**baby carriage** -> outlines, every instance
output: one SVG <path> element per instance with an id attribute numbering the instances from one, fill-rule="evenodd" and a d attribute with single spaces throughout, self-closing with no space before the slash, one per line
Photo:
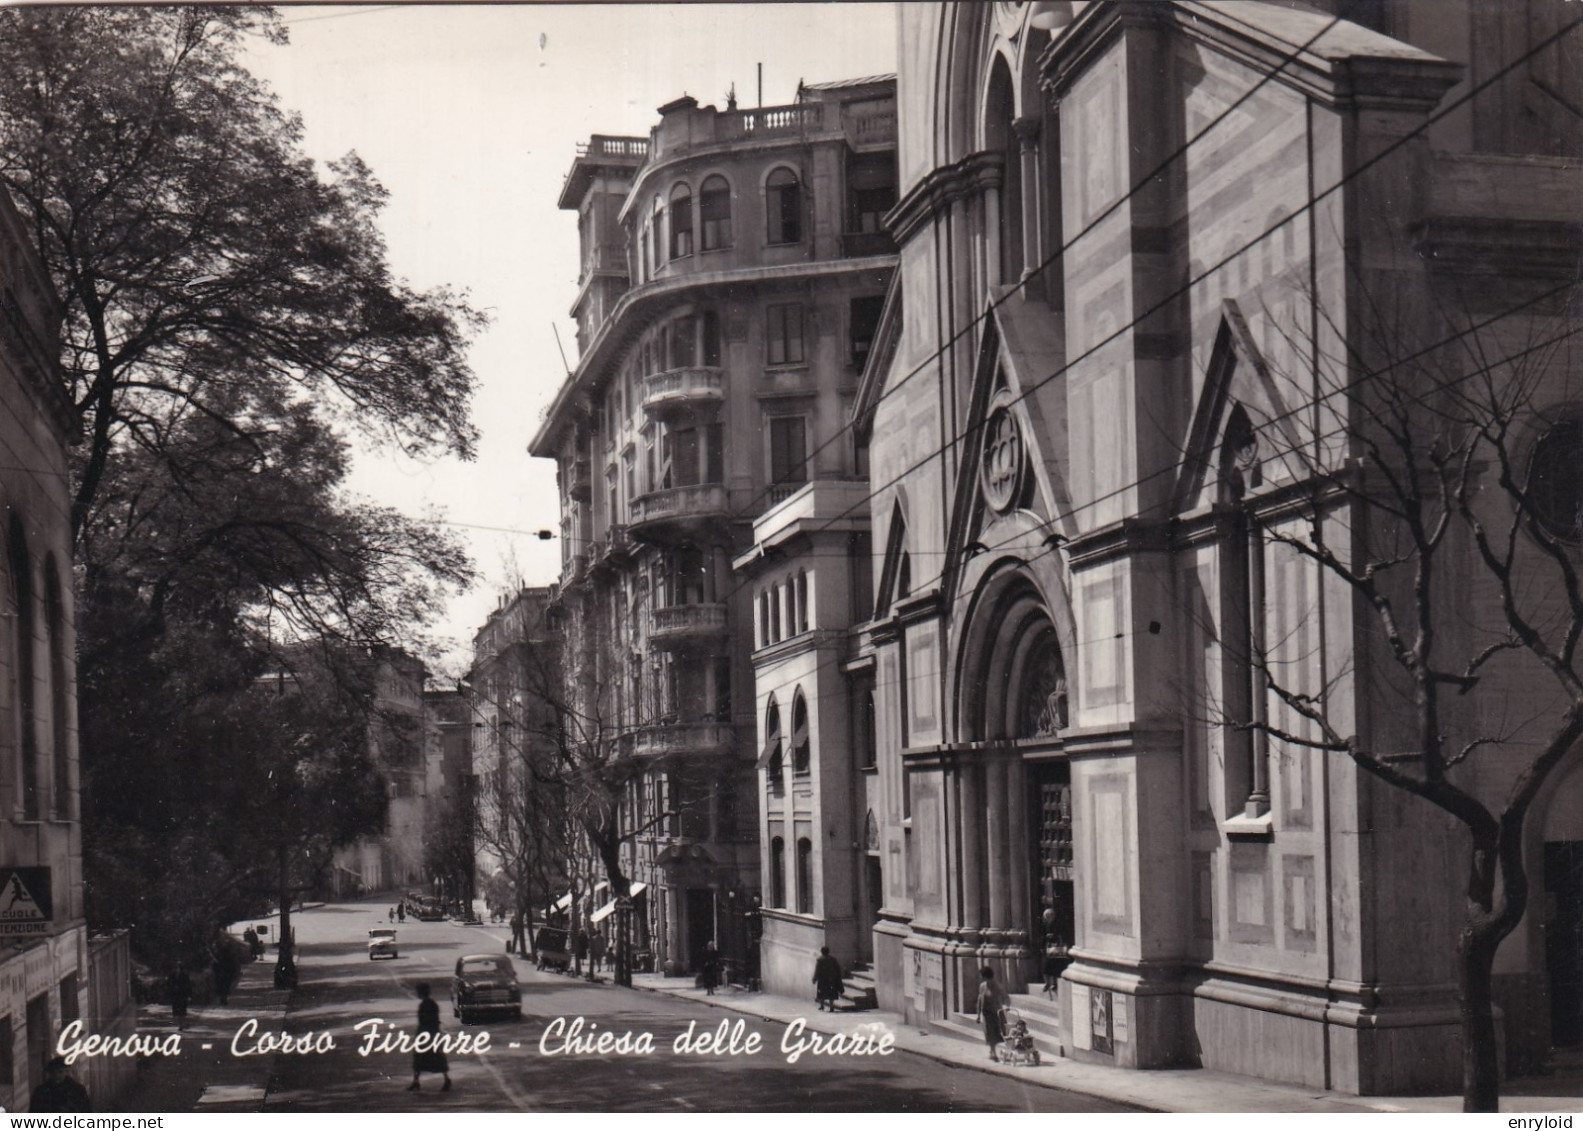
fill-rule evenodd
<path id="1" fill-rule="evenodd" d="M 996 1051 L 998 1060 L 1002 1063 L 1014 1065 L 1030 1065 L 1037 1066 L 1040 1062 L 1040 1056 L 1026 1023 L 1017 1010 L 1008 1007 L 1001 1010 L 1001 1023 L 1002 1039 Z"/>

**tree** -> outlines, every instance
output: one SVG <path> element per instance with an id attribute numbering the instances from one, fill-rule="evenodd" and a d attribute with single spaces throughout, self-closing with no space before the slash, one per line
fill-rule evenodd
<path id="1" fill-rule="evenodd" d="M 1433 279 L 1384 297 L 1359 278 L 1353 334 L 1317 300 L 1322 322 L 1314 340 L 1301 339 L 1281 320 L 1290 357 L 1313 356 L 1324 379 L 1316 408 L 1333 429 L 1305 444 L 1278 412 L 1227 425 L 1221 470 L 1222 495 L 1250 540 L 1254 572 L 1305 562 L 1339 614 L 1333 625 L 1320 623 L 1317 603 L 1307 602 L 1228 630 L 1227 648 L 1245 654 L 1256 679 L 1246 707 L 1228 693 L 1220 722 L 1275 744 L 1269 758 L 1304 750 L 1342 754 L 1376 779 L 1437 807 L 1462 827 L 1466 845 L 1464 914 L 1455 944 L 1466 1111 L 1497 1111 L 1499 1082 L 1492 982 L 1495 953 L 1529 910 L 1529 815 L 1562 761 L 1583 735 L 1583 575 L 1583 501 L 1577 469 L 1583 454 L 1583 418 L 1564 406 L 1580 392 L 1572 337 L 1579 331 L 1573 288 L 1526 283 L 1520 302 L 1492 313 L 1487 295 L 1475 299 Z M 1253 789 L 1269 789 L 1268 771 L 1255 756 Z M 1295 483 L 1300 493 L 1272 510 L 1271 499 Z M 1262 468 L 1276 483 L 1254 493 Z M 1352 654 L 1324 658 L 1343 641 Z"/>
<path id="2" fill-rule="evenodd" d="M 284 44 L 286 31 L 268 8 L 16 8 L 0 11 L 0 178 L 31 222 L 65 310 L 64 371 L 85 439 L 74 487 L 73 520 L 79 535 L 91 522 L 115 460 L 136 449 L 161 458 L 172 423 L 200 415 L 243 437 L 267 429 L 280 414 L 302 406 L 415 451 L 444 449 L 469 456 L 474 434 L 466 412 L 473 380 L 462 353 L 481 316 L 447 290 L 420 294 L 391 278 L 376 220 L 386 193 L 354 153 L 331 166 L 329 180 L 300 152 L 301 126 L 236 60 L 238 45 L 249 34 Z"/>
<path id="3" fill-rule="evenodd" d="M 663 702 L 657 685 L 624 694 L 623 650 L 617 647 L 608 628 L 589 608 L 585 590 L 568 587 L 557 592 L 538 623 L 510 642 L 509 663 L 492 668 L 487 681 L 476 667 L 471 692 L 497 711 L 515 738 L 505 744 L 510 766 L 496 783 L 498 800 L 483 802 L 494 845 L 533 883 L 567 884 L 577 904 L 584 874 L 603 874 L 619 912 L 613 948 L 617 984 L 631 985 L 631 848 L 639 837 L 708 810 L 708 792 L 687 795 L 678 787 L 685 771 L 678 759 L 645 753 L 640 740 L 648 727 L 669 720 L 676 705 Z M 518 880 L 519 900 L 526 889 Z"/>
<path id="4" fill-rule="evenodd" d="M 327 849 L 368 827 L 384 785 L 349 753 L 353 735 L 373 727 L 363 668 L 372 649 L 413 639 L 446 586 L 464 583 L 470 571 L 455 542 L 435 527 L 344 495 L 351 432 L 417 452 L 471 453 L 469 337 L 484 321 L 461 297 L 443 289 L 421 293 L 392 277 L 376 222 L 386 193 L 354 153 L 322 170 L 301 152 L 301 124 L 236 59 L 245 36 L 283 44 L 286 31 L 269 8 L 64 8 L 0 9 L 0 180 L 31 223 L 64 313 L 61 371 L 83 436 L 71 467 L 79 607 L 79 694 L 88 888 L 95 922 L 135 923 L 156 939 L 191 917 L 221 921 L 258 900 L 256 845 L 237 844 L 234 831 L 268 799 L 287 859 L 274 859 L 269 891 L 309 884 Z M 257 676 L 285 665 L 303 671 L 311 648 L 319 690 L 302 725 L 325 737 L 304 748 L 275 724 L 308 710 L 303 698 L 279 716 L 258 704 Z M 336 783 L 336 808 L 327 814 L 291 782 Z"/>

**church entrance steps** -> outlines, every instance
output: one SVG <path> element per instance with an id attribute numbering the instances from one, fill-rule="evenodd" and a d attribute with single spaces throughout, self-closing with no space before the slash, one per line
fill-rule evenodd
<path id="1" fill-rule="evenodd" d="M 877 1008 L 877 986 L 871 967 L 863 965 L 853 967 L 843 978 L 844 989 L 839 1007 L 850 1010 L 871 1010 Z"/>

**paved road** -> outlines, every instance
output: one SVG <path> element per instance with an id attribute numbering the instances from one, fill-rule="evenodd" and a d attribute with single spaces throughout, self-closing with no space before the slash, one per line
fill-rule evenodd
<path id="1" fill-rule="evenodd" d="M 786 1027 L 666 996 L 536 972 L 526 960 L 516 963 L 523 990 L 524 1019 L 463 1027 L 449 1015 L 449 975 L 458 955 L 504 951 L 504 928 L 408 922 L 399 926 L 400 958 L 371 962 L 363 951 L 367 928 L 384 925 L 385 907 L 344 903 L 310 911 L 295 917 L 304 978 L 285 1026 L 292 1034 L 330 1032 L 338 1045 L 332 1052 L 276 1056 L 265 1107 L 273 1111 L 459 1110 L 464 1111 L 1046 1111 L 1081 1112 L 1127 1110 L 1089 1097 L 1020 1083 L 900 1052 L 887 1056 L 803 1055 L 795 1064 L 780 1050 Z M 415 1027 L 415 984 L 430 981 L 447 1031 L 490 1032 L 488 1053 L 451 1056 L 453 1091 L 441 1094 L 437 1077 L 425 1076 L 423 1092 L 409 1094 L 410 1054 L 359 1054 L 358 1023 L 379 1017 L 412 1033 Z M 723 1021 L 733 1028 L 740 1020 L 739 1047 L 756 1033 L 761 1047 L 755 1055 L 680 1055 L 672 1045 L 684 1032 L 715 1034 Z M 555 1053 L 580 1017 L 583 1037 L 651 1034 L 652 1054 Z"/>

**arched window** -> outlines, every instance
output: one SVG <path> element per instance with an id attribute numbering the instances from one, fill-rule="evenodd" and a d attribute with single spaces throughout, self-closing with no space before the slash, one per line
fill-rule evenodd
<path id="1" fill-rule="evenodd" d="M 800 243 L 802 206 L 800 183 L 795 172 L 785 166 L 774 170 L 766 180 L 765 198 L 766 202 L 767 242 L 771 244 Z"/>
<path id="2" fill-rule="evenodd" d="M 772 696 L 766 713 L 765 728 L 764 760 L 770 793 L 774 796 L 780 796 L 784 790 L 784 761 L 780 719 L 778 707 Z"/>
<path id="3" fill-rule="evenodd" d="M 728 183 L 723 177 L 716 175 L 706 179 L 701 186 L 700 199 L 700 218 L 702 229 L 702 249 L 706 251 L 728 248 L 732 245 L 731 193 Z"/>
<path id="4" fill-rule="evenodd" d="M 54 818 L 67 821 L 71 816 L 69 797 L 69 732 L 64 604 L 60 578 L 53 558 L 49 557 L 45 565 L 45 607 L 51 716 L 53 774 L 50 793 Z"/>
<path id="5" fill-rule="evenodd" d="M 671 226 L 670 254 L 672 259 L 690 256 L 693 252 L 693 214 L 691 192 L 686 183 L 680 183 L 672 188 L 670 200 Z"/>
<path id="6" fill-rule="evenodd" d="M 813 888 L 812 845 L 810 838 L 802 837 L 797 841 L 797 911 L 801 914 L 813 914 Z"/>
<path id="7" fill-rule="evenodd" d="M 800 691 L 795 694 L 793 705 L 791 743 L 794 774 L 805 775 L 810 772 L 811 758 L 811 747 L 806 702 Z"/>
<path id="8" fill-rule="evenodd" d="M 13 513 L 8 527 L 7 552 L 12 584 L 12 596 L 16 627 L 18 697 L 20 736 L 21 777 L 24 820 L 39 820 L 41 815 L 41 806 L 36 725 L 35 649 L 35 618 L 30 555 L 20 515 Z"/>
<path id="9" fill-rule="evenodd" d="M 805 632 L 809 630 L 810 622 L 808 603 L 809 598 L 808 579 L 806 571 L 799 571 L 796 581 L 796 604 L 798 612 L 797 628 L 799 632 Z"/>
<path id="10" fill-rule="evenodd" d="M 780 908 L 786 907 L 785 862 L 785 843 L 783 838 L 778 836 L 771 839 L 770 864 L 770 906 Z"/>

